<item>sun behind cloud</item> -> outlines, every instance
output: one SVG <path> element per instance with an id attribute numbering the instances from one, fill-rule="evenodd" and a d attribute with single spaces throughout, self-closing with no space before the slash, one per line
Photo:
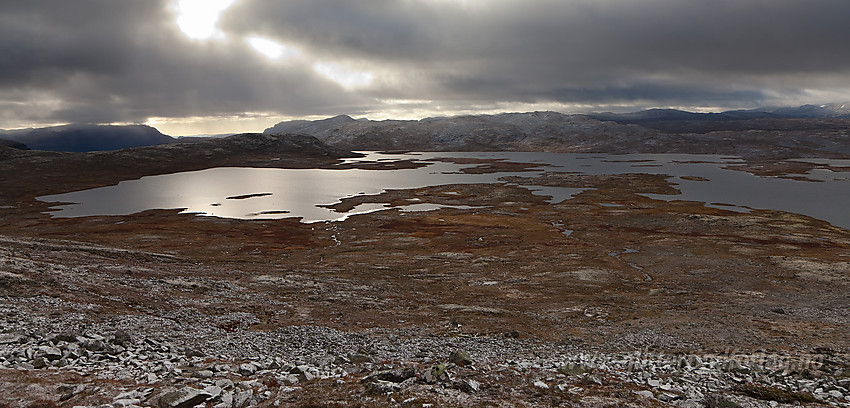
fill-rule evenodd
<path id="1" fill-rule="evenodd" d="M 200 40 L 205 40 L 213 38 L 224 38 L 225 34 L 216 26 L 221 13 L 234 4 L 237 0 L 173 0 L 171 7 L 177 16 L 176 22 L 178 26 L 184 34 L 193 39 Z"/>
<path id="2" fill-rule="evenodd" d="M 313 65 L 313 69 L 322 76 L 335 82 L 347 90 L 351 90 L 368 86 L 374 81 L 375 75 L 371 72 L 354 70 L 339 64 L 335 63 L 318 62 Z"/>
<path id="3" fill-rule="evenodd" d="M 278 59 L 292 57 L 297 55 L 300 53 L 297 49 L 287 46 L 275 41 L 262 37 L 252 36 L 245 39 L 246 42 L 250 45 L 258 52 L 270 59 Z"/>

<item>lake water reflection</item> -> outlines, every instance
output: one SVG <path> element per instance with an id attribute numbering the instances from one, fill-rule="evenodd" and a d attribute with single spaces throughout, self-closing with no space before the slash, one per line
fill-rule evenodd
<path id="1" fill-rule="evenodd" d="M 656 199 L 698 201 L 721 208 L 742 211 L 753 209 L 772 209 L 798 213 L 825 220 L 837 226 L 850 229 L 850 211 L 846 210 L 850 197 L 850 173 L 818 170 L 807 176 L 812 181 L 805 181 L 756 176 L 745 172 L 729 170 L 722 167 L 742 163 L 739 158 L 723 156 L 670 154 L 646 154 L 624 155 L 502 152 L 490 153 L 432 153 L 382 154 L 368 152 L 364 158 L 346 160 L 352 162 L 415 160 L 426 165 L 420 168 L 396 170 L 223 168 L 146 177 L 122 182 L 117 185 L 63 194 L 38 197 L 41 201 L 59 203 L 51 214 L 55 217 L 70 217 L 131 214 L 151 209 L 183 209 L 187 213 L 230 218 L 257 219 L 300 217 L 303 222 L 336 221 L 357 214 L 391 208 L 413 211 L 437 208 L 429 203 L 413 203 L 410 208 L 367 203 L 343 214 L 320 206 L 337 203 L 341 198 L 378 194 L 389 189 L 405 189 L 441 185 L 480 183 L 500 183 L 499 178 L 510 175 L 533 176 L 545 171 L 602 174 L 642 173 L 670 175 L 681 195 L 647 195 Z M 539 168 L 526 171 L 483 174 L 467 174 L 460 171 L 477 165 L 434 161 L 438 158 L 498 159 L 513 162 L 540 164 Z M 570 198 L 583 189 L 528 186 L 535 194 L 551 197 L 550 202 L 559 202 Z"/>

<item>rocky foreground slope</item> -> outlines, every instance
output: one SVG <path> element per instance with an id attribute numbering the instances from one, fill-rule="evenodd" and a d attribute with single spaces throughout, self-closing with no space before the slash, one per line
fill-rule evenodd
<path id="1" fill-rule="evenodd" d="M 471 406 L 680 407 L 850 406 L 850 314 L 850 232 L 813 218 L 773 211 L 731 212 L 693 202 L 654 200 L 646 194 L 675 192 L 675 183 L 662 175 L 585 175 L 552 173 L 523 181 L 523 185 L 581 187 L 587 190 L 558 204 L 513 184 L 434 186 L 345 199 L 338 206 L 366 203 L 420 203 L 458 206 L 430 212 L 383 211 L 351 217 L 343 222 L 304 224 L 295 219 L 245 221 L 180 214 L 178 210 L 154 210 L 132 215 L 53 219 L 36 196 L 110 184 L 146 175 L 222 166 L 352 168 L 339 159 L 353 153 L 326 145 L 311 135 L 258 135 L 97 153 L 49 153 L 0 147 L 0 407 L 195 407 L 287 406 L 292 407 L 467 407 Z M 487 172 L 515 168 L 517 164 L 480 160 L 471 171 Z M 413 163 L 362 163 L 359 168 L 400 168 Z"/>
<path id="2" fill-rule="evenodd" d="M 335 400 L 334 406 L 471 406 L 479 404 L 549 406 L 654 406 L 658 404 L 688 407 L 787 405 L 811 404 L 846 405 L 850 379 L 829 355 L 817 354 L 800 359 L 768 354 L 668 354 L 643 351 L 611 353 L 502 337 L 418 337 L 402 331 L 368 331 L 354 334 L 317 326 L 292 326 L 269 332 L 216 333 L 214 320 L 180 324 L 128 316 L 114 326 L 90 327 L 84 330 L 43 326 L 59 332 L 31 331 L 34 322 L 26 322 L 34 303 L 53 301 L 48 298 L 35 298 L 16 308 L 4 303 L 8 334 L 0 334 L 0 377 L 5 401 L 33 401 L 29 406 L 88 405 L 107 407 L 157 406 L 162 408 L 204 406 L 218 408 L 264 406 L 320 406 Z"/>
<path id="3" fill-rule="evenodd" d="M 314 323 L 268 325 L 257 306 L 275 309 L 289 297 L 258 291 L 248 283 L 257 276 L 237 263 L 188 267 L 185 260 L 173 255 L 65 242 L 0 237 L 0 325 L 0 406 L 45 406 L 151 407 L 348 406 L 461 407 L 474 406 L 676 406 L 680 407 L 847 406 L 850 393 L 850 365 L 839 349 L 817 348 L 786 353 L 732 347 L 709 352 L 661 328 L 622 332 L 595 344 L 529 336 L 524 330 L 495 333 L 465 330 L 458 321 L 493 318 L 493 328 L 500 328 L 499 317 L 483 306 L 453 304 L 452 320 L 442 333 L 422 331 L 423 327 L 377 327 L 343 330 L 326 326 L 336 313 L 318 314 Z M 318 275 L 286 278 L 306 298 L 296 307 L 310 309 L 322 303 L 308 287 L 326 281 Z M 220 271 L 200 272 L 221 267 L 242 269 L 241 277 L 223 278 Z M 599 326 L 611 326 L 599 320 L 601 308 L 590 307 L 582 312 Z M 256 269 L 266 274 L 283 265 Z"/>

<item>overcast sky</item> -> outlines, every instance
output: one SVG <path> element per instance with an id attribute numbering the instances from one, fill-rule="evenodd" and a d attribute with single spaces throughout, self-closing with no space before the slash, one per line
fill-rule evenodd
<path id="1" fill-rule="evenodd" d="M 231 0 L 0 0 L 0 129 L 63 123 L 148 123 L 171 135 L 261 130 L 283 119 L 324 117 L 342 113 L 373 118 L 408 118 L 478 112 L 550 110 L 565 112 L 624 111 L 658 107 L 710 110 L 849 101 L 850 97 L 850 0 Z"/>

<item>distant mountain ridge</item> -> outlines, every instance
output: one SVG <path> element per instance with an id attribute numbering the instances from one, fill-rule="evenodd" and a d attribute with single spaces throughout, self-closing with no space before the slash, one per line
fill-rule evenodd
<path id="1" fill-rule="evenodd" d="M 774 132 L 793 131 L 827 131 L 839 138 L 829 143 L 843 145 L 842 132 L 846 131 L 850 117 L 850 102 L 830 104 L 728 111 L 717 113 L 696 113 L 673 109 L 652 109 L 629 113 L 566 114 L 554 112 L 507 113 L 424 118 L 420 120 L 391 120 L 375 121 L 342 115 L 320 120 L 298 120 L 281 122 L 265 130 L 264 134 L 294 133 L 310 135 L 333 147 L 346 150 L 494 151 L 498 150 L 531 151 L 573 151 L 648 152 L 689 149 L 678 145 L 685 143 L 681 136 L 707 135 L 719 132 L 766 131 Z M 67 125 L 48 128 L 0 131 L 0 148 L 28 149 L 64 152 L 106 151 L 174 143 L 196 143 L 226 135 L 203 135 L 174 139 L 149 126 Z M 702 151 L 711 151 L 707 143 Z M 803 133 L 802 137 L 814 137 Z"/>
<path id="2" fill-rule="evenodd" d="M 759 108 L 747 110 L 733 110 L 716 113 L 696 113 L 673 109 L 652 109 L 628 113 L 614 113 L 610 112 L 592 113 L 587 115 L 596 119 L 614 121 L 621 123 L 633 123 L 638 124 L 642 122 L 664 120 L 737 120 L 766 118 L 785 119 L 810 118 L 837 119 L 850 119 L 850 102 L 818 105 L 805 105 L 794 107 Z"/>
<path id="3" fill-rule="evenodd" d="M 149 146 L 174 142 L 173 138 L 163 134 L 153 127 L 142 125 L 117 126 L 113 125 L 68 125 L 44 128 L 0 131 L 0 138 L 21 143 L 34 150 L 70 152 L 83 152 L 116 150 L 133 147 Z"/>
<path id="4" fill-rule="evenodd" d="M 387 120 L 381 121 L 357 120 L 345 115 L 314 121 L 286 121 L 267 129 L 263 133 L 293 132 L 309 134 L 332 146 L 352 150 L 421 150 L 442 151 L 505 150 L 538 150 L 539 145 L 559 145 L 565 143 L 593 144 L 594 140 L 604 139 L 606 134 L 629 135 L 639 138 L 651 136 L 654 131 L 638 127 L 598 121 L 583 115 L 569 115 L 556 112 L 530 112 L 526 113 L 505 113 L 493 115 L 472 115 L 411 120 Z"/>
<path id="5" fill-rule="evenodd" d="M 310 134 L 331 145 L 347 149 L 470 150 L 516 150 L 545 143 L 560 145 L 588 143 L 591 134 L 604 139 L 603 132 L 614 132 L 621 136 L 649 137 L 658 132 L 679 134 L 761 129 L 778 129 L 784 126 L 799 127 L 799 124 L 787 122 L 770 122 L 770 120 L 817 119 L 850 119 L 850 102 L 819 105 L 727 111 L 718 113 L 696 113 L 673 109 L 652 109 L 629 113 L 564 114 L 556 112 L 505 113 L 494 115 L 472 115 L 449 117 L 426 118 L 419 120 L 393 120 L 375 121 L 364 119 L 357 120 L 346 115 L 311 121 L 299 120 L 281 122 L 265 130 L 267 134 L 286 132 Z"/>
<path id="6" fill-rule="evenodd" d="M 804 120 L 820 120 L 829 121 L 850 119 L 850 102 L 819 105 L 805 105 L 796 107 L 762 108 L 747 110 L 733 110 L 716 113 L 696 113 L 673 109 L 652 109 L 630 113 L 614 113 L 608 112 L 587 114 L 591 117 L 598 120 L 637 125 L 667 133 L 706 133 L 714 131 L 734 131 L 802 128 L 816 128 L 817 123 L 800 123 Z M 827 122 L 820 125 L 830 127 Z"/>
<path id="7" fill-rule="evenodd" d="M 804 105 L 799 107 L 787 108 L 777 108 L 772 110 L 771 113 L 782 116 L 802 118 L 839 118 L 846 119 L 850 118 L 850 102 L 836 103 L 818 105 Z"/>
<path id="8" fill-rule="evenodd" d="M 272 127 L 265 129 L 263 133 L 269 134 L 280 133 L 301 133 L 310 134 L 321 133 L 328 129 L 345 125 L 357 121 L 347 115 L 339 115 L 330 118 L 312 121 L 304 120 L 297 120 L 281 122 Z"/>
<path id="9" fill-rule="evenodd" d="M 345 150 L 470 151 L 527 151 L 625 153 L 679 153 L 735 155 L 750 158 L 780 159 L 793 157 L 850 156 L 850 140 L 847 136 L 850 118 L 845 112 L 850 103 L 800 107 L 745 110 L 716 113 L 696 113 L 670 109 L 654 109 L 631 113 L 566 114 L 554 112 L 505 113 L 493 115 L 475 115 L 429 118 L 418 120 L 356 120 L 346 115 L 311 121 L 301 120 L 280 122 L 263 133 L 293 132 L 308 134 L 331 146 Z"/>

